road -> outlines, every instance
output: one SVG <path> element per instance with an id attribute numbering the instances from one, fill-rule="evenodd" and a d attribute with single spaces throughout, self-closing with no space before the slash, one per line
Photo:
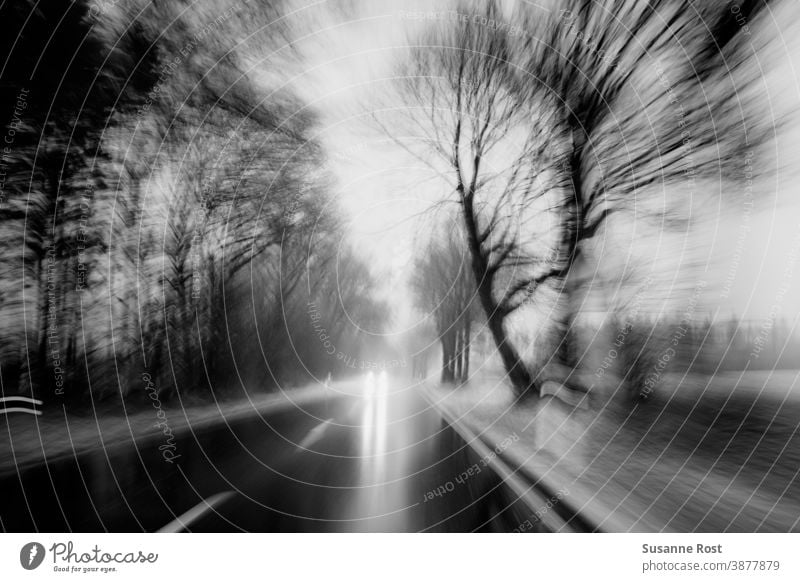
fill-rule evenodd
<path id="1" fill-rule="evenodd" d="M 32 469 L 3 482 L 2 525 L 6 531 L 175 531 L 353 532 L 376 531 L 509 531 L 526 519 L 526 509 L 487 466 L 469 476 L 468 469 L 480 464 L 480 458 L 424 399 L 419 388 L 397 378 L 380 381 L 377 376 L 368 384 L 364 381 L 332 384 L 325 397 L 301 408 L 286 409 L 182 435 L 177 447 L 180 457 L 170 465 L 153 446 L 116 452 L 100 451 Z"/>

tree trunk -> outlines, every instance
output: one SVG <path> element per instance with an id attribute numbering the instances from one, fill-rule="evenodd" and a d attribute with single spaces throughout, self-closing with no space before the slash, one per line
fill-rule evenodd
<path id="1" fill-rule="evenodd" d="M 463 353 L 464 360 L 463 375 L 463 382 L 467 382 L 469 378 L 470 357 L 471 343 L 471 321 L 468 316 L 465 323 L 465 337 Z"/>
<path id="2" fill-rule="evenodd" d="M 567 367 L 574 368 L 579 364 L 576 360 L 576 351 L 573 339 L 577 310 L 574 306 L 574 290 L 567 284 L 562 293 L 565 305 L 563 315 L 559 324 L 559 342 L 556 353 L 556 361 L 560 364 Z"/>
<path id="3" fill-rule="evenodd" d="M 450 380 L 454 381 L 456 377 L 456 335 L 452 328 L 448 332 L 448 345 L 449 347 L 448 352 L 449 356 L 448 367 Z"/>
<path id="4" fill-rule="evenodd" d="M 574 279 L 570 281 L 570 276 L 575 276 L 574 269 L 579 260 L 580 249 L 579 244 L 582 238 L 581 226 L 582 222 L 581 209 L 578 203 L 581 199 L 582 179 L 577 150 L 573 144 L 573 153 L 569 169 L 572 191 L 569 198 L 570 202 L 566 206 L 561 244 L 563 249 L 567 268 L 561 295 L 564 305 L 563 314 L 558 324 L 558 345 L 556 350 L 555 359 L 560 365 L 572 368 L 576 366 L 574 345 L 571 337 L 577 314 L 574 295 L 576 291 L 574 283 Z"/>
<path id="5" fill-rule="evenodd" d="M 454 379 L 460 383 L 462 378 L 462 343 L 461 330 L 456 327 L 455 335 L 455 354 Z"/>
<path id="6" fill-rule="evenodd" d="M 453 377 L 451 365 L 452 359 L 449 337 L 449 333 L 445 332 L 441 337 L 442 355 L 442 364 L 441 383 L 448 383 L 453 381 Z"/>
<path id="7" fill-rule="evenodd" d="M 476 283 L 479 298 L 487 318 L 487 325 L 491 333 L 505 369 L 514 389 L 519 395 L 532 394 L 538 395 L 539 387 L 535 385 L 531 376 L 525 365 L 521 360 L 517 351 L 507 336 L 503 324 L 505 318 L 493 296 L 492 285 L 494 276 L 489 267 L 487 258 L 484 254 L 479 241 L 478 231 L 471 199 L 463 190 L 461 185 L 462 210 L 471 257 L 472 268 Z"/>

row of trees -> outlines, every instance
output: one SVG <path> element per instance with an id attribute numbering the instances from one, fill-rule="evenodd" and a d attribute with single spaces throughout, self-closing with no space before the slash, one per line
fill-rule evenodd
<path id="1" fill-rule="evenodd" d="M 2 112 L 6 139 L 2 163 L 0 290 L 0 364 L 4 393 L 36 394 L 48 401 L 145 394 L 140 377 L 147 373 L 163 398 L 189 393 L 203 394 L 233 386 L 268 386 L 329 371 L 331 356 L 316 334 L 306 306 L 324 299 L 328 333 L 342 350 L 353 349 L 359 334 L 341 314 L 370 319 L 374 330 L 384 310 L 369 298 L 370 271 L 341 244 L 344 229 L 329 204 L 331 188 L 322 149 L 312 137 L 317 121 L 306 105 L 282 80 L 293 55 L 281 3 L 200 2 L 155 3 L 140 1 L 121 3 L 5 3 L 2 8 Z M 340 286 L 336 270 L 356 273 L 353 286 Z"/>
<path id="2" fill-rule="evenodd" d="M 759 113 L 758 87 L 762 72 L 749 61 L 753 50 L 750 31 L 757 27 L 769 2 L 700 2 L 685 0 L 627 1 L 566 0 L 555 10 L 518 2 L 511 10 L 501 2 L 459 2 L 456 17 L 434 21 L 416 37 L 399 73 L 399 89 L 409 105 L 381 127 L 403 127 L 421 146 L 401 145 L 445 180 L 459 209 L 476 294 L 510 380 L 520 394 L 535 394 L 546 377 L 522 359 L 521 350 L 510 333 L 508 322 L 522 306 L 545 301 L 553 302 L 551 355 L 538 359 L 555 363 L 551 370 L 568 370 L 578 365 L 570 344 L 586 281 L 596 259 L 591 253 L 593 241 L 611 225 L 635 219 L 648 221 L 656 228 L 678 231 L 692 228 L 687 202 L 700 196 L 732 198 L 742 191 L 746 172 L 768 168 L 760 147 L 774 135 L 774 125 Z M 736 20 L 743 17 L 751 26 L 745 32 Z M 627 264 L 620 280 L 635 275 Z"/>
<path id="3" fill-rule="evenodd" d="M 616 340 L 612 346 L 619 354 L 624 374 L 631 376 L 627 379 L 633 393 L 640 389 L 641 379 L 655 369 L 659 358 L 669 361 L 663 368 L 671 372 L 711 374 L 724 371 L 796 369 L 800 366 L 800 337 L 786 320 L 744 322 L 734 319 L 712 322 L 710 318 L 686 322 L 668 318 L 652 319 L 642 317 L 621 324 L 619 319 L 612 319 L 606 324 Z M 577 326 L 586 335 L 598 332 Z"/>
<path id="4" fill-rule="evenodd" d="M 469 378 L 472 325 L 478 314 L 475 296 L 475 289 L 460 228 L 452 229 L 444 239 L 431 241 L 430 246 L 421 256 L 414 266 L 411 284 L 417 308 L 433 320 L 436 334 L 441 345 L 442 359 L 441 381 L 463 383 Z"/>

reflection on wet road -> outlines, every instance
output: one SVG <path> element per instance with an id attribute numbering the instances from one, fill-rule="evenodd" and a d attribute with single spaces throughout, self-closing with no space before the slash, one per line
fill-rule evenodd
<path id="1" fill-rule="evenodd" d="M 516 507 L 503 510 L 511 500 L 488 469 L 439 496 L 429 495 L 476 463 L 475 455 L 428 404 L 416 387 L 376 373 L 357 382 L 333 384 L 326 397 L 310 405 L 257 416 L 182 437 L 180 462 L 170 465 L 146 449 L 120 452 L 110 456 L 102 452 L 26 472 L 21 479 L 3 479 L 9 502 L 3 504 L 3 526 L 10 530 L 135 531 L 139 530 L 200 531 L 459 531 L 512 529 L 518 520 Z M 70 490 L 70 503 L 61 504 L 54 492 L 63 495 Z"/>

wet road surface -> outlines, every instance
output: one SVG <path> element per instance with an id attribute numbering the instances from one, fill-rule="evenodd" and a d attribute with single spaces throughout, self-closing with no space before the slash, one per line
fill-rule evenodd
<path id="1" fill-rule="evenodd" d="M 481 459 L 424 399 L 419 388 L 399 380 L 374 378 L 370 381 L 333 384 L 324 397 L 307 406 L 261 414 L 182 435 L 177 447 L 181 457 L 172 464 L 164 462 L 155 445 L 110 453 L 102 450 L 2 478 L 2 528 L 8 531 L 314 531 L 509 531 L 525 519 L 525 510 L 489 468 L 456 480 Z"/>

